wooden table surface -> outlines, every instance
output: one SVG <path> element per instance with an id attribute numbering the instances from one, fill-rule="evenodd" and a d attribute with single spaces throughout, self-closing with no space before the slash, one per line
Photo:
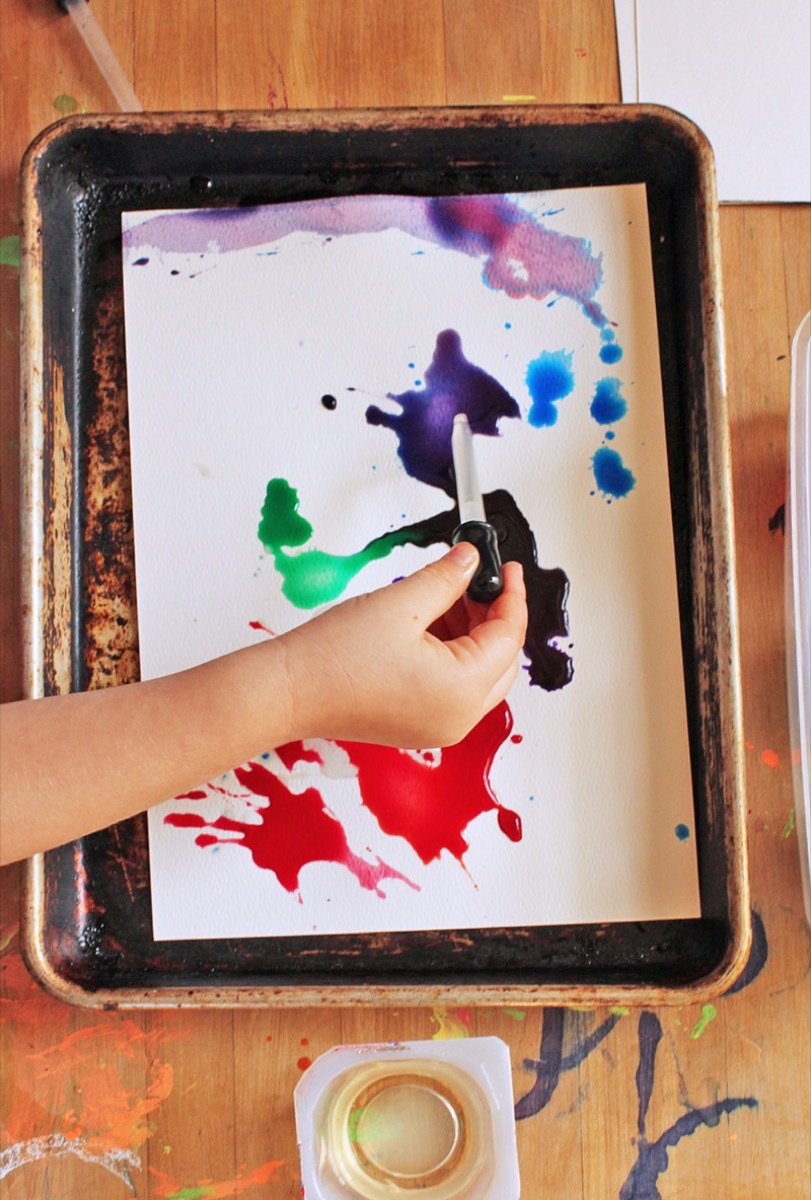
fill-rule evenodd
<path id="1" fill-rule="evenodd" d="M 19 954 L 19 868 L 3 871 L 0 940 L 2 1048 L 2 1196 L 20 1198 L 119 1200 L 124 1197 L 294 1199 L 300 1187 L 292 1104 L 293 1089 L 307 1063 L 334 1044 L 497 1034 L 511 1047 L 524 1200 L 539 1198 L 806 1200 L 811 1156 L 811 980 L 808 931 L 803 918 L 792 792 L 784 664 L 783 537 L 778 521 L 785 490 L 790 336 L 811 303 L 811 214 L 806 206 L 723 206 L 721 226 L 731 413 L 749 842 L 756 946 L 741 985 L 712 1005 L 644 1011 L 358 1009 L 109 1012 L 74 1010 L 48 997 L 28 976 Z M 93 9 L 146 110 L 183 110 L 613 101 L 621 99 L 612 0 L 285 0 L 93 0 Z M 40 130 L 68 111 L 113 112 L 115 103 L 71 23 L 49 0 L 2 0 L 0 197 L 2 554 L 2 700 L 21 695 L 21 620 L 18 596 L 18 362 L 17 173 L 22 150 Z"/>

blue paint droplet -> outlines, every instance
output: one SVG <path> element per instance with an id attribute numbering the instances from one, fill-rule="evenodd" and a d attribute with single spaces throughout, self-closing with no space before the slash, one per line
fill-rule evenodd
<path id="1" fill-rule="evenodd" d="M 417 387 L 422 386 L 422 380 L 418 379 L 415 379 L 414 383 Z"/>
<path id="2" fill-rule="evenodd" d="M 690 831 L 688 826 L 680 823 L 675 828 L 675 833 L 680 841 L 686 841 L 690 835 Z"/>
<path id="3" fill-rule="evenodd" d="M 609 327 L 604 327 L 601 331 L 600 337 L 604 343 L 616 341 L 616 336 L 613 330 Z"/>
<path id="4" fill-rule="evenodd" d="M 610 425 L 623 418 L 627 412 L 627 402 L 621 393 L 621 381 L 613 377 L 607 377 L 598 381 L 590 409 L 591 415 L 598 424 L 605 425 Z"/>
<path id="5" fill-rule="evenodd" d="M 612 440 L 615 438 L 615 434 L 613 430 L 607 430 L 604 436 L 606 440 Z"/>
<path id="6" fill-rule="evenodd" d="M 607 364 L 614 364 L 620 360 L 623 356 L 623 350 L 616 342 L 604 344 L 599 353 L 600 359 Z"/>
<path id="7" fill-rule="evenodd" d="M 528 365 L 526 376 L 527 385 L 533 402 L 528 417 L 529 423 L 537 428 L 551 426 L 556 423 L 558 415 L 556 403 L 572 392 L 574 385 L 574 375 L 571 367 L 572 353 L 562 350 L 554 352 L 544 351 Z"/>
<path id="8" fill-rule="evenodd" d="M 505 322 L 505 329 L 510 329 L 513 327 L 512 326 L 511 322 Z"/>
<path id="9" fill-rule="evenodd" d="M 607 447 L 600 447 L 592 458 L 592 466 L 595 480 L 600 491 L 609 498 L 620 498 L 625 496 L 635 487 L 636 479 L 632 472 L 624 466 L 620 454 L 614 449 Z"/>

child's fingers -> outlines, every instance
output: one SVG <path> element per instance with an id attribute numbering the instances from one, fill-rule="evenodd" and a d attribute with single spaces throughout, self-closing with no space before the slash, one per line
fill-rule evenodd
<path id="1" fill-rule="evenodd" d="M 423 630 L 427 628 L 448 612 L 464 593 L 475 571 L 479 561 L 478 551 L 470 543 L 460 542 L 441 558 L 395 584 L 399 604 L 408 610 L 408 616 L 415 618 Z"/>
<path id="2" fill-rule="evenodd" d="M 486 625 L 499 621 L 507 628 L 500 630 L 517 638 L 519 645 L 522 645 L 525 637 L 527 620 L 526 595 L 522 565 L 514 560 L 503 564 L 504 589 L 499 597 L 489 605 L 486 615 Z"/>
<path id="3" fill-rule="evenodd" d="M 509 666 L 491 688 L 484 702 L 483 712 L 487 713 L 506 697 L 516 678 L 519 668 L 519 664 L 517 654 L 512 660 Z"/>

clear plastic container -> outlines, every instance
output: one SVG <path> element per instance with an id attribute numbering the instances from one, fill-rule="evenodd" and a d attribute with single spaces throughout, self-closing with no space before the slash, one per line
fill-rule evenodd
<path id="1" fill-rule="evenodd" d="M 303 1196 L 308 1200 L 390 1200 L 420 1195 L 421 1200 L 518 1200 L 520 1193 L 509 1051 L 498 1038 L 476 1038 L 456 1041 L 338 1047 L 321 1056 L 304 1074 L 295 1091 L 296 1121 L 301 1160 Z"/>
<path id="2" fill-rule="evenodd" d="M 811 315 L 809 311 L 798 327 L 792 343 L 792 386 L 789 433 L 789 459 L 786 513 L 786 634 L 788 694 L 795 807 L 795 823 L 800 853 L 803 894 L 806 917 L 811 926 Z"/>

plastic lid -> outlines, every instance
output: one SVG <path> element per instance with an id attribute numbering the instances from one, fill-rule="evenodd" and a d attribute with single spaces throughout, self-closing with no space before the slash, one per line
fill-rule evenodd
<path id="1" fill-rule="evenodd" d="M 792 386 L 789 437 L 789 470 L 786 509 L 786 626 L 788 694 L 795 806 L 795 823 L 800 853 L 804 905 L 807 919 L 811 925 L 811 315 L 810 311 L 797 328 L 792 345 Z"/>

